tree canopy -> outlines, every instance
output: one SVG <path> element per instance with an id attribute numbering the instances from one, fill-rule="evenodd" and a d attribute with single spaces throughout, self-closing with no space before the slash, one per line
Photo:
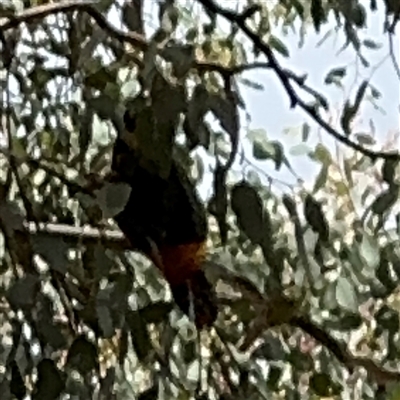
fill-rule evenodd
<path id="1" fill-rule="evenodd" d="M 399 1 L 263 0 L 222 1 L 212 0 L 97 0 L 3 0 L 0 5 L 0 51 L 2 99 L 0 106 L 0 227 L 1 231 L 0 262 L 0 399 L 262 399 L 396 399 L 400 397 L 399 336 L 400 231 L 398 130 L 380 143 L 371 120 L 369 131 L 358 127 L 365 103 L 380 109 L 384 96 L 374 82 L 374 72 L 381 65 L 373 59 L 381 44 L 366 35 L 366 27 L 378 23 L 388 42 L 387 58 L 400 81 L 400 71 L 394 46 L 400 7 Z M 112 150 L 127 102 L 143 89 L 159 100 L 158 116 L 180 115 L 172 152 L 202 190 L 210 227 L 206 273 L 218 296 L 219 315 L 213 327 L 200 331 L 173 303 L 168 285 L 159 271 L 141 255 L 131 251 L 112 218 L 127 197 L 109 183 L 93 189 L 92 181 L 101 182 L 110 170 Z M 343 35 L 337 50 L 350 49 L 369 78 L 357 76 L 351 87 L 345 87 L 348 65 L 332 65 L 324 78 L 324 88 L 335 87 L 348 93 L 339 110 L 326 93 L 311 86 L 308 71 L 294 72 L 287 32 L 297 35 L 300 49 L 314 32 L 322 50 L 330 36 Z M 252 69 L 277 81 L 286 107 L 301 114 L 304 122 L 296 129 L 297 149 L 288 153 L 281 139 L 271 138 L 265 129 L 251 127 L 252 109 L 243 96 L 244 91 L 259 91 L 266 97 L 269 90 L 247 76 Z M 296 172 L 291 162 L 300 154 L 318 167 L 316 179 Z M 161 138 L 147 141 L 147 152 L 169 144 Z M 283 170 L 295 177 L 294 184 L 275 178 Z M 326 138 L 334 139 L 335 146 L 326 144 Z"/>

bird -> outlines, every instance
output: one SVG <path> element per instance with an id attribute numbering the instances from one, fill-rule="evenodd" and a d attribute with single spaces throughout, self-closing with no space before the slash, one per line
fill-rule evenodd
<path id="1" fill-rule="evenodd" d="M 132 249 L 145 255 L 161 272 L 170 286 L 173 298 L 180 309 L 188 316 L 194 316 L 195 325 L 200 329 L 211 326 L 216 320 L 218 311 L 214 289 L 208 280 L 203 269 L 207 256 L 207 243 L 208 227 L 206 210 L 198 195 L 195 185 L 190 179 L 185 169 L 169 153 L 166 157 L 169 161 L 162 172 L 158 166 L 157 160 L 151 159 L 151 153 L 142 148 L 142 142 L 150 139 L 157 126 L 150 104 L 138 110 L 126 108 L 124 115 L 124 132 L 119 135 L 114 143 L 111 168 L 114 178 L 130 185 L 131 192 L 123 210 L 113 217 L 129 242 Z M 162 131 L 169 131 L 172 138 L 171 125 Z M 172 149 L 159 149 L 168 152 Z"/>

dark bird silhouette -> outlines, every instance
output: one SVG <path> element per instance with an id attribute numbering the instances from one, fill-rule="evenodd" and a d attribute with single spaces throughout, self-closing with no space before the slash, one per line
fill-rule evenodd
<path id="1" fill-rule="evenodd" d="M 204 273 L 202 266 L 206 256 L 206 242 L 208 230 L 206 212 L 204 206 L 198 196 L 194 185 L 190 180 L 186 172 L 171 155 L 172 146 L 168 149 L 158 149 L 164 151 L 165 168 L 161 171 L 158 161 L 151 158 L 146 150 L 141 147 L 142 143 L 151 139 L 151 134 L 157 127 L 150 105 L 138 112 L 127 109 L 124 116 L 125 132 L 116 139 L 113 151 L 112 170 L 115 179 L 129 184 L 132 190 L 124 210 L 114 217 L 119 226 L 129 241 L 133 249 L 144 254 L 160 269 L 170 286 L 175 302 L 186 315 L 190 315 L 190 306 L 192 297 L 196 327 L 211 326 L 217 315 L 217 309 L 214 292 Z M 169 132 L 174 128 L 164 126 L 160 130 Z M 166 147 L 172 141 L 168 138 Z M 158 143 L 152 143 L 156 148 Z M 144 130 L 149 130 L 148 135 Z"/>

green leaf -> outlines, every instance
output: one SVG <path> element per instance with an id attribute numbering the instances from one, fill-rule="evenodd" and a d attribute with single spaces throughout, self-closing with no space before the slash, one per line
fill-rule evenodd
<path id="1" fill-rule="evenodd" d="M 400 321 L 399 316 L 397 311 L 385 304 L 375 313 L 375 318 L 377 325 L 383 329 L 387 330 L 393 334 L 398 332 L 400 327 Z"/>
<path id="2" fill-rule="evenodd" d="M 348 102 L 350 101 L 346 101 L 343 112 L 342 114 L 340 123 L 343 130 L 346 135 L 350 135 L 351 131 L 351 124 L 357 112 L 357 109 Z"/>
<path id="3" fill-rule="evenodd" d="M 369 83 L 369 87 L 371 91 L 371 95 L 373 98 L 378 100 L 379 99 L 382 97 L 382 93 L 372 85 L 370 84 Z"/>
<path id="4" fill-rule="evenodd" d="M 330 152 L 327 147 L 320 143 L 316 145 L 315 151 L 309 156 L 313 159 L 328 167 L 332 162 L 332 157 Z"/>
<path id="5" fill-rule="evenodd" d="M 239 81 L 242 84 L 252 89 L 257 90 L 264 90 L 264 86 L 261 83 L 253 81 L 249 79 L 245 78 L 240 78 Z"/>
<path id="6" fill-rule="evenodd" d="M 13 309 L 24 309 L 33 307 L 36 303 L 36 297 L 40 289 L 40 282 L 38 277 L 31 274 L 28 274 L 23 277 L 17 280 L 10 288 L 8 292 L 7 299 Z"/>
<path id="7" fill-rule="evenodd" d="M 68 253 L 69 247 L 61 237 L 53 236 L 54 237 L 40 236 L 34 236 L 32 243 L 34 252 L 40 255 L 48 264 L 50 268 L 63 274 L 65 274 L 70 261 L 69 262 Z"/>
<path id="8" fill-rule="evenodd" d="M 305 142 L 308 140 L 310 134 L 311 128 L 309 124 L 305 123 L 303 123 L 302 128 L 302 141 Z"/>
<path id="9" fill-rule="evenodd" d="M 44 358 L 36 365 L 37 371 L 37 379 L 35 383 L 34 394 L 32 398 L 34 400 L 47 400 L 54 399 L 58 399 L 65 386 L 65 379 L 63 375 L 56 365 L 54 361 L 48 358 Z"/>
<path id="10" fill-rule="evenodd" d="M 326 15 L 325 10 L 322 4 L 322 0 L 312 0 L 311 3 L 311 15 L 315 30 L 318 34 L 320 32 L 320 28 L 322 24 L 322 23 L 326 21 Z"/>
<path id="11" fill-rule="evenodd" d="M 353 312 L 358 312 L 358 305 L 357 296 L 354 288 L 350 281 L 344 277 L 339 277 L 336 283 L 336 290 L 335 292 L 337 301 L 339 306 L 348 311 Z"/>
<path id="12" fill-rule="evenodd" d="M 252 153 L 254 158 L 260 161 L 271 160 L 275 161 L 275 169 L 280 171 L 283 162 L 287 163 L 284 155 L 284 151 L 283 147 L 281 143 L 277 141 L 268 141 L 264 140 L 264 141 L 255 140 L 253 143 L 253 151 Z"/>
<path id="13" fill-rule="evenodd" d="M 364 80 L 359 87 L 355 97 L 354 105 L 355 113 L 357 113 L 360 107 L 361 103 L 364 98 L 365 94 L 369 84 L 367 80 Z"/>
<path id="14" fill-rule="evenodd" d="M 352 166 L 353 167 L 351 159 L 347 158 L 345 158 L 343 162 L 343 166 L 345 174 L 348 183 L 351 188 L 353 185 L 354 184 L 352 174 L 353 170 Z"/>
<path id="15" fill-rule="evenodd" d="M 382 177 L 384 181 L 391 185 L 394 183 L 395 176 L 396 174 L 396 170 L 399 162 L 395 159 L 386 159 L 383 164 L 382 167 Z"/>
<path id="16" fill-rule="evenodd" d="M 97 90 L 102 91 L 106 88 L 107 83 L 115 83 L 117 79 L 117 70 L 111 70 L 107 67 L 103 66 L 92 74 L 89 75 L 85 78 L 84 83 L 87 86 Z"/>
<path id="17" fill-rule="evenodd" d="M 327 397 L 332 396 L 333 388 L 334 385 L 329 375 L 324 373 L 314 373 L 311 377 L 309 383 L 310 387 L 314 392 L 317 396 L 323 397 Z"/>
<path id="18" fill-rule="evenodd" d="M 247 136 L 248 140 L 252 143 L 256 141 L 264 142 L 268 142 L 268 138 L 266 130 L 262 128 L 257 128 L 259 129 L 253 129 L 248 131 Z"/>
<path id="19" fill-rule="evenodd" d="M 371 210 L 374 214 L 381 215 L 386 211 L 387 211 L 394 205 L 398 198 L 398 187 L 394 185 L 389 188 L 389 189 L 377 196 L 373 203 L 371 205 Z"/>
<path id="20" fill-rule="evenodd" d="M 96 346 L 83 335 L 81 335 L 74 340 L 69 349 L 67 356 L 67 365 L 77 370 L 83 375 L 98 369 L 98 351 Z"/>
<path id="21" fill-rule="evenodd" d="M 265 338 L 263 343 L 253 351 L 252 356 L 259 358 L 264 358 L 262 359 L 273 361 L 284 360 L 286 356 L 286 352 L 282 344 L 281 340 L 277 337 L 268 334 Z"/>
<path id="22" fill-rule="evenodd" d="M 362 43 L 365 47 L 369 49 L 376 50 L 382 48 L 382 44 L 380 43 L 378 43 L 371 39 L 364 39 Z"/>
<path id="23" fill-rule="evenodd" d="M 374 138 L 371 135 L 362 133 L 358 133 L 354 134 L 355 139 L 359 142 L 359 144 L 366 146 L 370 146 L 376 144 L 376 142 Z"/>
<path id="24" fill-rule="evenodd" d="M 337 330 L 338 331 L 345 332 L 357 329 L 359 328 L 363 321 L 361 317 L 358 313 L 344 313 L 346 314 L 342 317 L 338 319 L 332 319 L 327 321 L 325 326 L 329 329 Z"/>
<path id="25" fill-rule="evenodd" d="M 390 264 L 389 262 L 384 255 L 381 254 L 379 265 L 376 271 L 376 276 L 377 278 L 387 290 L 388 294 L 394 290 L 397 286 L 397 282 L 392 277 L 390 269 Z"/>
<path id="26" fill-rule="evenodd" d="M 314 232 L 318 233 L 319 237 L 323 242 L 328 243 L 330 231 L 328 222 L 323 212 L 321 204 L 312 197 L 311 195 L 307 194 L 304 203 L 304 213 L 306 220 L 311 227 Z"/>
<path id="27" fill-rule="evenodd" d="M 346 76 L 347 71 L 346 67 L 339 67 L 337 68 L 331 69 L 326 76 L 324 82 L 329 85 L 330 84 L 334 83 L 343 78 Z"/>
<path id="28" fill-rule="evenodd" d="M 313 194 L 317 193 L 321 188 L 325 186 L 329 173 L 329 168 L 324 165 L 321 168 L 320 172 L 317 177 L 313 187 Z"/>
<path id="29" fill-rule="evenodd" d="M 237 222 L 239 227 L 254 244 L 262 244 L 269 233 L 270 233 L 271 225 L 268 214 L 265 212 L 262 201 L 257 192 L 250 184 L 244 181 L 241 181 L 232 188 L 231 197 L 231 207 L 237 218 Z"/>
<path id="30" fill-rule="evenodd" d="M 280 367 L 274 365 L 270 365 L 268 374 L 267 385 L 269 389 L 274 391 L 278 390 L 278 386 L 280 382 L 281 377 L 283 373 L 283 369 Z"/>
<path id="31" fill-rule="evenodd" d="M 130 185 L 122 182 L 118 183 L 114 183 L 106 182 L 101 189 L 97 191 L 96 197 L 98 204 L 102 211 L 104 218 L 111 218 L 123 211 L 129 199 L 132 189 Z"/>
<path id="32" fill-rule="evenodd" d="M 400 383 L 396 383 L 398 384 L 394 384 L 394 386 L 388 387 L 387 391 L 388 395 L 387 400 L 398 400 L 400 397 Z"/>
<path id="33" fill-rule="evenodd" d="M 155 400 L 159 399 L 159 390 L 158 385 L 155 385 L 150 388 L 146 390 L 141 393 L 137 397 L 138 400 Z"/>
<path id="34" fill-rule="evenodd" d="M 157 324 L 166 320 L 170 312 L 173 308 L 173 305 L 170 303 L 159 301 L 160 302 L 153 303 L 139 310 L 141 316 L 146 323 L 153 323 Z"/>
<path id="35" fill-rule="evenodd" d="M 149 333 L 146 325 L 143 319 L 140 314 L 140 312 L 130 311 L 127 315 L 127 322 L 130 332 L 131 339 L 132 345 L 137 356 L 140 362 L 145 362 L 153 348 Z"/>
<path id="36" fill-rule="evenodd" d="M 309 155 L 312 151 L 312 150 L 309 146 L 304 143 L 301 143 L 292 147 L 291 148 L 289 152 L 292 156 L 298 156 Z"/>
<path id="37" fill-rule="evenodd" d="M 290 55 L 289 51 L 283 42 L 277 37 L 273 35 L 270 35 L 268 42 L 269 46 L 273 49 L 280 53 L 282 55 L 287 58 Z"/>
<path id="38" fill-rule="evenodd" d="M 365 232 L 362 239 L 360 246 L 360 254 L 366 264 L 369 268 L 374 269 L 379 265 L 380 257 L 379 245 L 375 237 L 370 236 L 369 234 Z"/>

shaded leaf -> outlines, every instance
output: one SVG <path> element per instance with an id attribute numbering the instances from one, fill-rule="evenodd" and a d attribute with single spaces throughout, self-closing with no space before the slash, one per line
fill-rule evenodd
<path id="1" fill-rule="evenodd" d="M 329 237 L 329 225 L 327 220 L 322 210 L 321 204 L 314 199 L 311 195 L 307 194 L 304 204 L 304 214 L 307 221 L 309 225 L 310 225 L 314 232 L 318 233 L 321 240 L 328 243 Z"/>
<path id="2" fill-rule="evenodd" d="M 355 98 L 354 104 L 355 112 L 357 113 L 360 107 L 361 103 L 364 98 L 365 94 L 369 84 L 367 80 L 364 80 L 361 84 L 357 91 Z"/>
<path id="3" fill-rule="evenodd" d="M 18 279 L 11 287 L 8 292 L 7 299 L 13 309 L 23 309 L 30 308 L 34 306 L 36 302 L 36 297 L 39 292 L 40 288 L 40 281 L 38 277 L 34 275 L 28 274 L 22 278 Z"/>
<path id="4" fill-rule="evenodd" d="M 130 311 L 127 315 L 127 323 L 130 331 L 131 341 L 132 345 L 137 356 L 140 362 L 144 362 L 146 360 L 153 348 L 149 333 L 146 325 L 139 312 Z"/>
<path id="5" fill-rule="evenodd" d="M 163 54 L 166 60 L 172 63 L 173 74 L 179 79 L 185 78 L 193 66 L 195 61 L 195 50 L 194 46 L 190 45 L 170 45 L 164 49 Z M 197 106 L 201 106 L 200 102 Z"/>
<path id="6" fill-rule="evenodd" d="M 324 8 L 322 4 L 322 0 L 312 0 L 311 3 L 311 15 L 315 30 L 318 34 L 320 32 L 320 28 L 322 24 L 326 21 L 326 16 Z"/>
<path id="7" fill-rule="evenodd" d="M 61 329 L 59 325 L 55 325 L 52 320 L 46 319 L 48 320 L 40 319 L 40 324 L 37 329 L 40 335 L 41 339 L 45 341 L 53 350 L 57 350 L 64 349 L 67 344 L 67 341 L 63 334 Z"/>
<path id="8" fill-rule="evenodd" d="M 261 199 L 255 189 L 245 181 L 241 181 L 232 188 L 231 195 L 231 207 L 237 218 L 238 226 L 254 244 L 262 244 L 267 233 L 266 230 L 265 213 Z"/>
<path id="9" fill-rule="evenodd" d="M 331 396 L 333 395 L 332 390 L 333 382 L 332 384 L 331 378 L 328 374 L 322 373 L 315 373 L 311 376 L 310 381 L 310 388 L 314 391 L 317 396 L 326 397 Z"/>
<path id="10" fill-rule="evenodd" d="M 166 321 L 168 316 L 170 312 L 173 308 L 173 304 L 161 301 L 158 302 L 149 304 L 149 305 L 139 310 L 140 315 L 146 323 L 155 323 L 155 324 Z"/>
<path id="11" fill-rule="evenodd" d="M 268 43 L 272 49 L 276 50 L 279 53 L 285 57 L 289 57 L 290 54 L 288 49 L 284 43 L 277 37 L 276 36 L 271 34 L 269 38 Z"/>
<path id="12" fill-rule="evenodd" d="M 313 187 L 313 192 L 314 194 L 318 192 L 318 190 L 324 187 L 327 181 L 327 180 L 329 173 L 329 168 L 324 165 L 321 168 L 320 172 L 317 177 Z"/>
<path id="13" fill-rule="evenodd" d="M 393 334 L 398 332 L 400 327 L 400 322 L 398 313 L 392 308 L 385 304 L 375 313 L 375 320 L 379 327 L 388 331 Z"/>
<path id="14" fill-rule="evenodd" d="M 374 214 L 381 215 L 385 212 L 387 211 L 394 205 L 398 198 L 398 189 L 397 185 L 392 185 L 389 189 L 385 191 L 378 196 L 376 198 L 371 205 L 371 210 Z"/>
<path id="15" fill-rule="evenodd" d="M 327 321 L 325 326 L 329 329 L 331 329 L 344 332 L 358 329 L 364 320 L 361 317 L 358 313 L 345 313 L 345 315 L 344 316 L 337 320 L 332 319 Z"/>
<path id="16" fill-rule="evenodd" d="M 273 361 L 284 360 L 286 356 L 286 352 L 284 348 L 280 339 L 270 334 L 268 334 L 264 339 L 263 343 L 253 351 L 252 356 L 255 357 Z"/>
<path id="17" fill-rule="evenodd" d="M 325 84 L 331 84 L 339 79 L 341 79 L 345 77 L 347 72 L 347 69 L 344 67 L 338 67 L 340 68 L 335 68 L 330 70 L 324 80 Z"/>
<path id="18" fill-rule="evenodd" d="M 239 131 L 240 127 L 239 122 L 239 115 L 238 111 L 237 102 L 234 92 L 230 92 L 224 97 L 219 95 L 215 95 L 211 96 L 210 101 L 210 108 L 213 113 L 220 123 L 222 127 L 229 135 L 231 142 L 231 154 L 229 158 L 231 164 L 235 155 L 236 155 L 239 138 Z"/>
<path id="19" fill-rule="evenodd" d="M 253 157 L 258 160 L 262 161 L 270 159 L 274 161 L 276 170 L 280 170 L 282 163 L 286 161 L 285 158 L 284 151 L 283 147 L 281 143 L 277 141 L 266 141 L 254 140 L 253 145 Z"/>
<path id="20" fill-rule="evenodd" d="M 96 113 L 101 120 L 114 120 L 116 111 L 115 107 L 110 107 L 111 104 L 115 104 L 116 99 L 114 99 L 109 95 L 104 93 L 100 95 L 92 98 L 87 101 L 88 106 L 92 108 Z"/>
<path id="21" fill-rule="evenodd" d="M 343 130 L 346 135 L 350 135 L 351 131 L 351 124 L 357 112 L 357 109 L 348 102 L 350 101 L 346 101 L 341 118 L 340 122 Z"/>
<path id="22" fill-rule="evenodd" d="M 201 129 L 204 129 L 204 118 L 206 114 L 209 110 L 209 104 L 210 96 L 207 90 L 203 84 L 200 84 L 195 87 L 192 95 L 189 101 L 186 116 L 183 127 L 187 138 L 189 142 L 190 149 L 194 148 L 200 143 L 200 139 Z"/>
<path id="23" fill-rule="evenodd" d="M 97 319 L 101 332 L 103 338 L 111 338 L 115 332 L 110 308 L 105 304 L 101 304 L 104 302 L 98 301 L 96 305 L 96 309 Z"/>
<path id="24" fill-rule="evenodd" d="M 124 3 L 122 7 L 122 20 L 130 31 L 140 33 L 138 34 L 143 34 L 144 30 L 143 25 L 143 0 L 132 0 L 132 1 Z"/>
<path id="25" fill-rule="evenodd" d="M 105 66 L 101 66 L 96 72 L 85 77 L 84 82 L 85 86 L 102 91 L 104 91 L 109 82 L 115 83 L 117 78 L 117 71 L 109 68 Z"/>
<path id="26" fill-rule="evenodd" d="M 83 335 L 80 335 L 73 341 L 69 349 L 67 356 L 67 363 L 71 368 L 75 369 L 85 376 L 86 374 L 98 369 L 98 352 L 96 346 L 91 342 Z"/>
<path id="27" fill-rule="evenodd" d="M 159 398 L 159 390 L 157 385 L 155 385 L 150 388 L 139 394 L 140 395 L 136 398 L 139 400 L 158 400 Z"/>
<path id="28" fill-rule="evenodd" d="M 390 185 L 394 183 L 395 176 L 396 172 L 396 169 L 398 165 L 398 160 L 389 158 L 387 160 L 386 158 L 382 165 L 382 179 Z"/>
<path id="29" fill-rule="evenodd" d="M 34 392 L 33 396 L 33 400 L 50 400 L 57 399 L 64 389 L 65 385 L 64 379 L 60 371 L 56 366 L 53 360 L 47 358 L 43 358 L 37 365 L 37 380 L 35 384 Z"/>
<path id="30" fill-rule="evenodd" d="M 371 39 L 364 39 L 362 43 L 366 48 L 376 50 L 382 48 L 382 44 L 375 41 Z"/>
<path id="31" fill-rule="evenodd" d="M 357 133 L 355 134 L 354 135 L 355 139 L 362 145 L 367 146 L 376 144 L 376 141 L 371 135 L 363 133 Z"/>
<path id="32" fill-rule="evenodd" d="M 132 188 L 129 184 L 121 182 L 117 183 L 105 182 L 101 189 L 97 191 L 96 196 L 97 202 L 101 209 L 103 214 L 103 218 L 111 218 L 123 211 L 128 201 L 131 194 Z"/>
<path id="33" fill-rule="evenodd" d="M 296 218 L 297 216 L 297 207 L 295 201 L 289 196 L 285 194 L 282 199 L 283 203 L 287 210 L 291 218 Z"/>
<path id="34" fill-rule="evenodd" d="M 64 241 L 62 237 L 52 236 L 53 237 L 47 236 L 35 236 L 32 241 L 33 251 L 41 256 L 48 264 L 50 268 L 63 274 L 65 274 L 67 270 L 68 262 L 69 264 L 68 253 L 69 247 Z"/>
<path id="35" fill-rule="evenodd" d="M 184 343 L 183 348 L 183 359 L 185 363 L 185 364 L 189 364 L 193 362 L 196 359 L 197 355 L 197 343 L 193 340 Z"/>
<path id="36" fill-rule="evenodd" d="M 343 166 L 346 178 L 350 186 L 354 186 L 352 185 L 354 184 L 352 174 L 353 170 L 353 166 L 350 158 L 345 158 L 343 162 Z"/>
<path id="37" fill-rule="evenodd" d="M 16 362 L 13 360 L 10 364 L 11 369 L 11 373 L 10 392 L 15 396 L 17 400 L 23 400 L 25 397 L 26 393 L 26 389 L 24 381 L 22 375 L 18 366 Z"/>
<path id="38" fill-rule="evenodd" d="M 309 124 L 307 123 L 303 123 L 302 128 L 302 141 L 305 142 L 308 140 L 311 130 L 311 128 Z"/>
<path id="39" fill-rule="evenodd" d="M 228 206 L 228 202 L 226 184 L 226 180 L 227 170 L 218 161 L 216 168 L 214 172 L 214 180 L 213 184 L 214 188 L 214 195 L 212 199 L 212 212 L 216 219 L 218 224 L 221 240 L 222 244 L 225 244 L 227 240 L 228 230 L 228 225 L 226 219 L 227 212 Z"/>

